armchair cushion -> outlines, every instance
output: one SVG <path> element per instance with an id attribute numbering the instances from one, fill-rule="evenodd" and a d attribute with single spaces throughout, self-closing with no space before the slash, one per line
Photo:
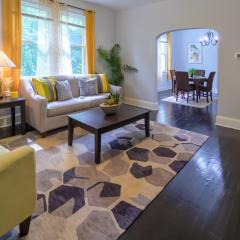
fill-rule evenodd
<path id="1" fill-rule="evenodd" d="M 0 211 L 1 215 L 0 222 L 0 236 L 6 233 L 14 227 L 22 222 L 30 216 L 33 212 L 35 208 L 36 199 L 35 172 L 35 161 L 34 152 L 32 148 L 28 147 L 23 147 L 13 151 L 7 152 L 1 155 L 0 158 Z"/>
<path id="2" fill-rule="evenodd" d="M 0 145 L 0 156 L 4 154 L 9 152 L 9 150 Z"/>

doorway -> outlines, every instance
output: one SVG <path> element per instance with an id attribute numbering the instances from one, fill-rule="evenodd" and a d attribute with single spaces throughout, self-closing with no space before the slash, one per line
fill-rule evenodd
<path id="1" fill-rule="evenodd" d="M 208 77 L 211 72 L 215 72 L 213 83 L 212 90 L 215 100 L 217 99 L 218 89 L 218 53 L 219 35 L 217 31 L 205 28 L 201 29 L 191 29 L 172 31 L 162 34 L 158 37 L 157 42 L 158 69 L 157 84 L 159 100 L 168 96 L 174 95 L 172 78 L 169 70 L 182 71 L 190 73 L 198 70 L 203 70 L 205 73 L 204 77 L 208 78 Z M 212 35 L 209 44 L 208 41 L 208 34 L 210 31 Z"/>

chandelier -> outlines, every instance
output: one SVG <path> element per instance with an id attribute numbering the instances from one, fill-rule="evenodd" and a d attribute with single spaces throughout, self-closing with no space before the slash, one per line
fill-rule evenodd
<path id="1" fill-rule="evenodd" d="M 218 36 L 214 34 L 214 32 L 209 29 L 209 31 L 205 34 L 203 38 L 200 38 L 200 42 L 202 46 L 208 46 L 210 45 L 215 46 L 217 45 L 219 41 L 219 37 Z"/>

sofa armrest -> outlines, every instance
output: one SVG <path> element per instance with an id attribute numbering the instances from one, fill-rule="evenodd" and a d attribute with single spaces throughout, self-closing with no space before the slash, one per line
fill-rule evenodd
<path id="1" fill-rule="evenodd" d="M 36 190 L 35 161 L 34 150 L 29 147 L 23 147 L 12 151 L 5 153 L 0 156 L 0 210 L 1 215 L 0 224 L 0 236 L 1 236 L 20 223 L 30 216 L 33 212 L 35 208 L 36 200 Z"/>
<path id="2" fill-rule="evenodd" d="M 28 124 L 29 124 L 40 132 L 45 132 L 46 123 L 47 117 L 47 107 L 48 103 L 47 99 L 38 95 L 37 95 L 32 86 L 29 79 L 21 79 L 20 84 L 19 93 L 20 91 L 20 96 L 25 98 L 26 100 L 26 119 Z"/>
<path id="3" fill-rule="evenodd" d="M 32 108 L 33 111 L 37 111 L 39 116 L 42 117 L 47 117 L 47 107 L 48 103 L 47 99 L 39 95 L 33 94 L 31 94 L 29 98 L 27 100 L 27 105 L 32 107 Z"/>
<path id="4" fill-rule="evenodd" d="M 47 119 L 47 107 L 48 103 L 47 99 L 41 96 L 34 94 L 30 94 L 28 98 L 29 99 L 26 99 L 27 119 L 27 121 L 29 124 L 40 132 L 45 132 L 45 128 Z"/>
<path id="5" fill-rule="evenodd" d="M 110 84 L 110 90 L 113 92 L 120 92 L 121 96 L 122 97 L 123 97 L 123 93 L 122 88 L 121 86 L 117 86 L 113 85 Z"/>

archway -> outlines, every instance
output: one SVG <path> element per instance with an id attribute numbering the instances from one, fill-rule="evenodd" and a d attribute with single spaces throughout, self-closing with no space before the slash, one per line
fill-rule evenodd
<path id="1" fill-rule="evenodd" d="M 157 36 L 157 70 L 157 84 L 156 82 L 157 96 L 164 95 L 166 91 L 172 90 L 172 81 L 169 70 L 183 71 L 198 70 L 200 69 L 205 71 L 205 77 L 208 78 L 210 72 L 216 72 L 213 84 L 212 91 L 216 97 L 218 93 L 218 49 L 219 41 L 220 37 L 218 31 L 207 28 L 192 28 L 186 29 L 176 30 L 165 32 Z M 207 46 L 207 34 L 210 30 L 213 34 L 212 41 Z M 191 48 L 192 46 L 196 47 L 196 51 L 192 54 Z M 203 39 L 201 44 L 200 39 Z"/>

